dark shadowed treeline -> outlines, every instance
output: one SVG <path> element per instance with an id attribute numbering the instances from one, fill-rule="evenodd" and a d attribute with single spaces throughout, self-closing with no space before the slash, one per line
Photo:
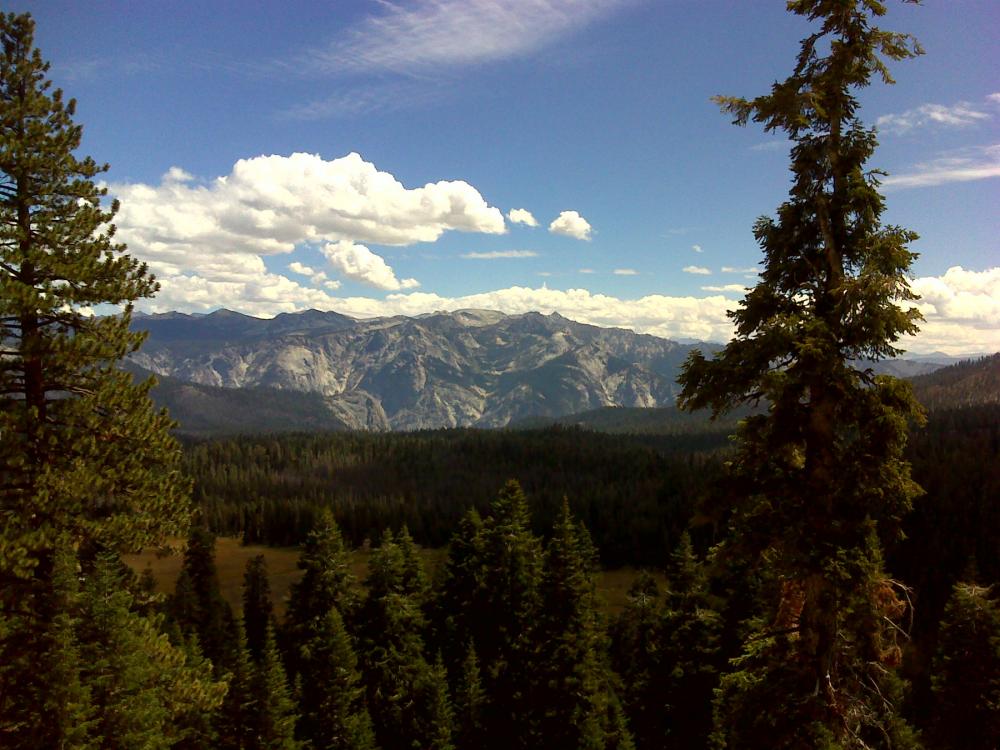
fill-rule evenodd
<path id="1" fill-rule="evenodd" d="M 330 508 L 348 539 L 355 545 L 377 540 L 382 529 L 406 526 L 422 545 L 440 547 L 446 543 L 468 508 L 486 511 L 499 486 L 511 478 L 517 479 L 534 500 L 536 532 L 549 528 L 559 513 L 564 496 L 592 534 L 605 565 L 641 564 L 660 565 L 693 516 L 696 501 L 720 469 L 719 457 L 701 447 L 726 445 L 724 436 L 622 438 L 574 429 L 557 428 L 527 432 L 459 430 L 416 433 L 295 435 L 242 438 L 194 444 L 186 452 L 187 467 L 195 482 L 195 495 L 210 526 L 220 534 L 241 535 L 248 541 L 277 545 L 299 545 L 321 509 Z"/>

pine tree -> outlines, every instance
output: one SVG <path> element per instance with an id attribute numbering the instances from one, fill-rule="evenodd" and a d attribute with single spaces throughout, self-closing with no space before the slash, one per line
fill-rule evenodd
<path id="1" fill-rule="evenodd" d="M 248 561 L 245 571 L 242 596 L 243 602 L 243 620 L 245 628 L 247 644 L 254 660 L 259 662 L 263 649 L 267 628 L 274 624 L 273 608 L 266 561 L 262 553 Z"/>
<path id="2" fill-rule="evenodd" d="M 282 633 L 282 640 L 289 676 L 293 679 L 298 675 L 299 665 L 295 655 L 296 645 L 307 639 L 313 628 L 325 618 L 330 609 L 336 608 L 341 616 L 348 620 L 352 618 L 357 605 L 356 580 L 352 572 L 348 549 L 330 509 L 323 509 L 315 525 L 308 535 L 297 565 L 303 572 L 302 578 L 292 585 Z"/>
<path id="3" fill-rule="evenodd" d="M 228 689 L 217 718 L 217 727 L 218 747 L 224 750 L 247 750 L 253 746 L 256 734 L 252 725 L 257 712 L 254 691 L 255 668 L 249 651 L 244 628 L 241 620 L 237 618 L 234 623 L 235 633 L 233 656 L 230 663 L 227 683 Z"/>
<path id="4" fill-rule="evenodd" d="M 369 708 L 378 744 L 384 750 L 414 746 L 442 750 L 450 747 L 451 716 L 444 673 L 427 662 L 422 634 L 426 622 L 417 600 L 410 592 L 415 582 L 403 552 L 391 531 L 385 530 L 381 544 L 371 555 L 365 586 L 368 593 L 358 616 L 359 652 Z"/>
<path id="5" fill-rule="evenodd" d="M 266 630 L 261 659 L 254 671 L 253 690 L 253 714 L 251 721 L 253 739 L 247 750 L 296 750 L 301 746 L 294 737 L 297 717 L 275 640 L 273 629 L 269 626 Z M 329 747 L 323 744 L 316 747 Z"/>
<path id="6" fill-rule="evenodd" d="M 18 733 L 19 739 L 39 747 L 53 747 L 61 750 L 95 748 L 99 746 L 94 736 L 97 720 L 95 708 L 91 700 L 91 691 L 83 676 L 83 667 L 76 628 L 79 622 L 80 598 L 78 564 L 76 556 L 66 544 L 57 547 L 53 575 L 53 593 L 61 600 L 47 634 L 51 645 L 45 649 L 42 663 L 34 666 L 43 679 L 43 688 L 37 708 L 37 722 L 29 721 Z"/>
<path id="7" fill-rule="evenodd" d="M 139 346 L 144 336 L 130 331 L 131 303 L 156 292 L 155 279 L 113 239 L 116 205 L 101 206 L 105 192 L 93 180 L 107 168 L 76 154 L 83 129 L 73 121 L 76 105 L 47 81 L 48 65 L 34 46 L 34 23 L 28 15 L 0 14 L 0 344 L 0 571 L 0 744 L 16 748 L 15 737 L 24 735 L 17 723 L 34 713 L 29 723 L 43 720 L 27 688 L 38 681 L 38 665 L 56 656 L 44 651 L 55 643 L 41 632 L 45 624 L 62 623 L 59 638 L 65 646 L 71 641 L 53 586 L 56 548 L 125 550 L 153 546 L 186 527 L 190 515 L 189 484 L 179 474 L 180 449 L 169 434 L 170 419 L 154 411 L 147 395 L 152 382 L 137 385 L 116 363 Z M 104 304 L 121 313 L 96 317 L 92 309 Z"/>
<path id="8" fill-rule="evenodd" d="M 706 576 L 694 553 L 689 534 L 685 532 L 671 555 L 667 571 L 669 585 L 659 626 L 658 643 L 653 684 L 651 691 L 662 710 L 662 734 L 676 747 L 705 747 L 712 727 L 712 706 L 713 692 L 718 685 L 720 665 L 719 642 L 722 622 L 720 616 L 709 605 Z"/>
<path id="9" fill-rule="evenodd" d="M 666 732 L 664 726 L 665 702 L 653 688 L 658 685 L 657 677 L 660 649 L 660 623 L 662 615 L 662 601 L 656 580 L 646 571 L 641 571 L 632 584 L 627 594 L 625 608 L 611 626 L 611 641 L 612 667 L 621 677 L 623 685 L 622 701 L 631 726 L 637 748 L 641 750 L 655 750 L 662 747 Z"/>
<path id="10" fill-rule="evenodd" d="M 300 668 L 298 690 L 301 715 L 296 735 L 310 743 L 312 747 L 333 750 L 370 750 L 375 744 L 371 720 L 364 701 L 364 691 L 356 655 L 340 614 L 335 607 L 331 607 L 322 619 L 316 621 L 306 640 L 298 646 L 298 661 Z"/>
<path id="11" fill-rule="evenodd" d="M 717 713 L 717 738 L 731 746 L 808 747 L 907 747 L 913 740 L 899 717 L 897 680 L 891 669 L 896 653 L 891 617 L 899 615 L 899 601 L 881 566 L 880 545 L 897 537 L 899 523 L 918 493 L 903 457 L 908 420 L 920 415 L 907 385 L 854 363 L 896 355 L 898 337 L 916 332 L 917 309 L 901 307 L 915 298 L 905 276 L 914 256 L 906 247 L 917 235 L 879 222 L 885 204 L 878 190 L 878 172 L 865 171 L 877 135 L 858 120 L 856 91 L 878 76 L 891 83 L 885 60 L 900 60 L 921 52 L 911 37 L 878 29 L 872 22 L 887 10 L 879 0 L 790 0 L 789 10 L 819 24 L 818 30 L 803 41 L 793 74 L 753 101 L 720 96 L 719 103 L 742 125 L 753 119 L 769 131 L 782 131 L 791 141 L 792 188 L 776 219 L 761 217 L 753 231 L 765 254 L 761 279 L 732 314 L 736 337 L 712 360 L 696 352 L 683 368 L 681 404 L 688 408 L 711 407 L 716 414 L 746 403 L 766 403 L 768 412 L 748 417 L 738 431 L 738 451 L 731 465 L 734 495 L 729 521 L 732 537 L 722 553 L 770 567 L 783 582 L 772 622 L 761 621 L 723 685 Z"/>
<path id="12" fill-rule="evenodd" d="M 215 560 L 215 536 L 205 528 L 195 526 L 190 532 L 184 554 L 184 561 L 168 609 L 184 635 L 194 634 L 203 653 L 216 668 L 218 674 L 223 674 L 230 664 L 230 658 L 233 654 L 232 637 L 234 631 L 232 610 L 221 594 Z"/>
<path id="13" fill-rule="evenodd" d="M 441 589 L 435 602 L 437 646 L 453 657 L 448 669 L 453 674 L 460 673 L 462 653 L 448 646 L 455 643 L 475 642 L 484 696 L 481 713 L 483 748 L 511 748 L 529 746 L 536 728 L 531 718 L 536 716 L 530 696 L 536 676 L 538 646 L 536 633 L 539 614 L 543 553 L 541 542 L 531 531 L 530 513 L 525 496 L 517 482 L 511 481 L 504 486 L 492 506 L 490 515 L 484 519 L 473 510 L 466 514 L 450 542 Z"/>
<path id="14" fill-rule="evenodd" d="M 990 589 L 971 583 L 958 583 L 946 607 L 940 630 L 938 649 L 934 659 L 932 675 L 932 688 L 934 696 L 931 733 L 934 742 L 930 747 L 946 750 L 988 750 L 1000 747 L 1000 605 L 992 598 Z"/>
<path id="15" fill-rule="evenodd" d="M 607 740 L 611 676 L 606 660 L 603 626 L 597 604 L 594 574 L 597 566 L 595 551 L 586 529 L 576 524 L 570 513 L 566 500 L 547 547 L 541 589 L 542 604 L 539 639 L 544 658 L 540 659 L 538 681 L 533 698 L 540 716 L 539 735 L 544 743 L 559 747 L 604 748 Z"/>
<path id="16" fill-rule="evenodd" d="M 132 609 L 133 598 L 124 585 L 117 557 L 105 554 L 99 557 L 82 590 L 78 632 L 82 681 L 89 687 L 97 719 L 94 734 L 100 747 L 112 750 L 140 747 L 157 748 L 174 747 L 181 743 L 189 747 L 207 747 L 213 740 L 203 719 L 219 708 L 226 692 L 226 683 L 213 680 L 209 663 L 196 659 L 171 644 L 152 619 L 136 614 Z"/>
<path id="17" fill-rule="evenodd" d="M 112 220 L 118 205 L 101 208 L 105 189 L 96 187 L 93 179 L 107 167 L 74 155 L 83 131 L 72 119 L 76 106 L 46 81 L 47 65 L 33 46 L 34 23 L 28 15 L 0 17 L 3 56 L 0 67 L 0 315 L 0 336 L 5 348 L 0 365 L 0 465 L 3 469 L 4 545 L 0 563 L 9 575 L 27 576 L 49 556 L 55 540 L 67 531 L 76 543 L 90 541 L 106 547 L 135 549 L 160 543 L 166 534 L 179 532 L 189 516 L 188 484 L 179 478 L 179 448 L 167 431 L 171 424 L 165 414 L 153 412 L 147 393 L 151 383 L 133 385 L 130 375 L 116 368 L 117 361 L 140 346 L 144 336 L 130 331 L 131 301 L 152 295 L 158 287 L 143 265 L 124 253 L 124 246 L 114 243 Z M 90 308 L 101 304 L 125 306 L 122 315 L 94 316 Z"/>
<path id="18" fill-rule="evenodd" d="M 482 734 L 483 728 L 482 717 L 485 697 L 482 686 L 479 665 L 474 645 L 470 642 L 457 682 L 454 701 L 455 727 L 455 736 L 456 746 L 460 748 L 469 748 L 482 747 L 484 740 Z"/>

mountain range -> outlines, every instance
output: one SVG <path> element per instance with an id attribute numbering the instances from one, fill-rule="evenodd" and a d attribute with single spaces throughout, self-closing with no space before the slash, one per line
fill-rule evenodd
<path id="1" fill-rule="evenodd" d="M 199 434 L 337 429 L 402 430 L 472 426 L 496 427 L 555 418 L 612 407 L 672 408 L 678 391 L 676 380 L 680 366 L 694 347 L 713 352 L 721 345 L 709 343 L 683 343 L 623 329 L 580 324 L 556 313 L 508 315 L 486 309 L 357 320 L 339 313 L 314 310 L 261 319 L 222 309 L 206 315 L 171 313 L 134 316 L 133 327 L 149 334 L 143 347 L 129 357 L 126 367 L 138 375 L 153 373 L 159 378 L 153 400 L 168 407 L 184 432 Z M 879 363 L 879 369 L 906 378 L 940 369 L 941 362 L 896 360 Z"/>
<path id="2" fill-rule="evenodd" d="M 606 406 L 656 407 L 672 404 L 677 393 L 676 374 L 693 346 L 631 331 L 580 324 L 557 314 L 508 315 L 482 310 L 359 320 L 332 312 L 309 311 L 262 320 L 223 309 L 203 316 L 174 313 L 135 317 L 134 326 L 150 333 L 142 349 L 130 357 L 130 364 L 170 379 L 164 383 L 177 394 L 177 381 L 195 386 L 232 389 L 262 388 L 318 395 L 327 414 L 346 428 L 380 430 L 468 426 L 497 427 L 529 416 L 558 416 Z M 198 391 L 203 399 L 219 398 L 219 392 Z"/>

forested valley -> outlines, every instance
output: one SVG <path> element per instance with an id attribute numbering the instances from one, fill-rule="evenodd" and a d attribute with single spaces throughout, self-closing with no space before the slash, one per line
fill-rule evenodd
<path id="1" fill-rule="evenodd" d="M 496 431 L 456 430 L 401 434 L 299 434 L 193 441 L 185 446 L 185 462 L 204 521 L 215 534 L 238 536 L 247 543 L 293 546 L 308 538 L 300 564 L 306 580 L 316 562 L 309 559 L 317 527 L 334 536 L 342 576 L 348 547 L 372 548 L 371 569 L 364 584 L 341 583 L 354 609 L 384 585 L 383 556 L 404 558 L 419 583 L 406 583 L 402 568 L 392 574 L 418 614 L 408 621 L 416 653 L 429 666 L 441 654 L 445 668 L 439 673 L 453 702 L 468 685 L 462 658 L 474 658 L 476 669 L 502 673 L 515 645 L 477 647 L 502 639 L 490 613 L 523 610 L 523 595 L 533 602 L 513 630 L 529 640 L 517 647 L 545 662 L 562 645 L 532 628 L 557 614 L 545 611 L 557 598 L 545 594 L 554 545 L 580 546 L 572 565 L 573 587 L 574 636 L 591 642 L 572 646 L 575 661 L 557 681 L 569 690 L 575 679 L 598 689 L 587 701 L 623 712 L 637 747 L 659 748 L 666 736 L 682 747 L 705 747 L 710 729 L 712 695 L 744 621 L 768 615 L 735 572 L 706 560 L 720 529 L 709 508 L 726 504 L 723 464 L 731 455 L 724 432 L 707 424 L 703 435 L 608 434 L 576 428 Z M 926 427 L 913 429 L 908 450 L 915 478 L 927 491 L 904 524 L 905 539 L 886 551 L 890 575 L 910 586 L 909 640 L 900 640 L 894 664 L 912 683 L 905 714 L 926 730 L 955 720 L 954 707 L 974 695 L 970 685 L 932 686 L 932 664 L 951 658 L 949 635 L 973 611 L 997 609 L 981 592 L 1000 580 L 1000 506 L 1000 403 L 932 410 Z M 192 576 L 206 576 L 194 590 L 213 589 L 206 531 L 192 547 L 203 559 L 186 561 L 180 590 L 163 605 L 163 613 L 203 640 L 208 636 L 191 617 L 196 606 L 180 601 Z M 665 588 L 644 571 L 636 575 L 624 612 L 608 614 L 595 593 L 597 568 L 629 567 L 667 575 Z M 247 569 L 243 615 L 246 629 L 276 605 L 266 597 L 266 578 L 259 562 Z M 484 558 L 494 524 L 510 525 L 513 499 L 518 507 L 517 556 L 500 563 Z M 413 546 L 448 547 L 446 562 L 436 579 L 428 580 Z M 525 707 L 537 703 L 541 665 L 522 674 Z M 499 732 L 508 717 L 468 747 L 510 747 L 511 738 Z M 451 720 L 462 738 L 489 725 L 460 711 Z M 216 591 L 201 606 L 224 610 L 211 618 L 218 626 L 234 617 Z M 552 732 L 526 709 L 518 709 L 524 732 Z M 610 746 L 616 718 L 603 712 L 593 717 Z M 480 682 L 484 706 L 504 687 Z M 359 621 L 345 619 L 356 644 L 365 640 Z M 299 583 L 287 603 L 290 619 L 303 593 Z M 754 586 L 774 585 L 763 570 L 751 577 Z M 454 652 L 453 643 L 473 643 L 470 655 Z M 955 376 L 955 368 L 940 373 L 935 383 Z M 299 636 L 290 636 L 285 649 L 298 648 Z"/>
<path id="2" fill-rule="evenodd" d="M 881 221 L 880 171 L 867 169 L 878 135 L 858 119 L 856 93 L 878 77 L 890 84 L 888 64 L 923 54 L 916 39 L 875 27 L 887 8 L 875 0 L 792 0 L 787 10 L 813 24 L 789 77 L 755 99 L 715 97 L 737 126 L 752 121 L 788 137 L 793 178 L 787 201 L 752 228 L 765 257 L 757 283 L 729 313 L 735 335 L 722 349 L 690 352 L 678 377 L 678 409 L 720 418 L 699 431 L 692 420 L 660 432 L 648 413 L 630 430 L 627 411 L 599 417 L 608 432 L 558 424 L 536 429 L 458 430 L 396 434 L 314 433 L 191 439 L 149 399 L 153 384 L 120 367 L 145 339 L 132 325 L 133 304 L 160 291 L 148 267 L 117 241 L 103 165 L 76 153 L 83 141 L 75 101 L 52 89 L 28 13 L 0 18 L 0 748 L 350 750 L 757 748 L 995 750 L 1000 740 L 1000 401 L 995 397 L 997 356 L 962 364 L 912 384 L 864 365 L 900 355 L 899 339 L 917 334 L 922 316 L 909 283 L 916 233 Z M 278 602 L 264 553 L 247 563 L 237 602 L 222 595 L 216 536 L 297 552 L 297 576 Z M 612 611 L 599 593 L 599 573 L 619 567 L 633 577 L 625 603 Z M 183 557 L 170 584 L 140 563 L 172 548 Z"/>

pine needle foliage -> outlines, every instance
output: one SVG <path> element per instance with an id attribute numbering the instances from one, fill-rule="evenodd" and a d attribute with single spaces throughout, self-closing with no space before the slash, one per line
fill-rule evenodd
<path id="1" fill-rule="evenodd" d="M 880 173 L 865 166 L 877 146 L 877 134 L 859 120 L 857 93 L 875 78 L 892 83 L 887 64 L 922 52 L 914 39 L 873 25 L 887 10 L 879 0 L 790 0 L 788 10 L 816 24 L 816 31 L 803 40 L 792 75 L 755 100 L 720 96 L 715 100 L 742 126 L 752 120 L 791 140 L 792 188 L 776 217 L 762 217 L 753 231 L 765 254 L 760 280 L 731 315 L 736 336 L 714 359 L 695 352 L 683 367 L 681 405 L 691 409 L 710 407 L 716 416 L 744 404 L 766 404 L 767 412 L 748 417 L 739 427 L 737 453 L 730 466 L 729 503 L 724 512 L 733 535 L 720 553 L 769 569 L 783 582 L 773 617 L 748 638 L 734 673 L 723 680 L 717 715 L 717 741 L 729 746 L 812 747 L 907 747 L 909 734 L 899 718 L 892 666 L 898 657 L 893 620 L 901 609 L 898 590 L 881 569 L 880 546 L 898 537 L 899 524 L 919 492 L 903 456 L 908 422 L 922 417 L 906 383 L 878 375 L 856 362 L 895 356 L 899 337 L 916 332 L 919 316 L 906 275 L 915 256 L 907 247 L 917 234 L 879 221 L 886 205 L 878 190 Z"/>
<path id="2" fill-rule="evenodd" d="M 58 591 L 60 553 L 89 562 L 98 550 L 118 552 L 160 545 L 167 536 L 181 534 L 190 521 L 189 483 L 180 474 L 180 450 L 168 431 L 172 424 L 165 412 L 155 412 L 147 395 L 153 381 L 137 384 L 117 363 L 140 346 L 145 335 L 130 330 L 132 302 L 153 295 L 159 286 L 142 263 L 125 253 L 125 246 L 115 241 L 113 220 L 118 204 L 105 202 L 106 190 L 94 182 L 107 166 L 77 155 L 83 128 L 74 122 L 75 104 L 47 80 L 49 65 L 34 46 L 34 23 L 29 14 L 0 14 L 0 746 L 31 746 L 82 747 L 116 721 L 101 686 L 129 680 L 136 648 L 144 641 L 150 648 L 149 663 L 176 666 L 180 657 L 158 638 L 153 623 L 129 610 L 132 604 L 107 591 L 106 609 L 73 607 L 64 592 Z M 44 677 L 40 664 L 64 675 L 65 708 L 93 730 L 65 731 L 57 742 L 33 742 L 33 727 L 54 726 L 43 712 L 47 698 L 27 689 Z M 122 653 L 102 655 L 108 673 L 93 673 L 84 656 L 94 645 L 89 636 L 122 646 Z M 151 696 L 150 711 L 173 717 L 170 709 L 152 708 L 162 694 L 143 688 L 134 694 Z M 87 614 L 100 617 L 109 630 L 88 625 Z M 128 637 L 114 630 L 120 625 L 136 629 Z M 74 678 L 74 661 L 90 670 Z M 150 715 L 146 725 L 152 733 L 158 721 Z"/>
<path id="3" fill-rule="evenodd" d="M 179 534 L 187 525 L 189 484 L 179 476 L 179 448 L 168 432 L 171 422 L 164 412 L 155 412 L 147 396 L 152 381 L 137 385 L 116 363 L 139 347 L 145 336 L 130 330 L 132 301 L 153 295 L 159 287 L 142 263 L 125 253 L 125 246 L 114 241 L 116 202 L 103 206 L 106 191 L 93 181 L 108 167 L 75 155 L 83 129 L 72 121 L 76 106 L 46 79 L 49 66 L 33 46 L 34 24 L 29 15 L 0 15 L 0 393 L 0 484 L 3 540 L 0 546 L 0 563 L 7 575 L 28 576 L 46 557 L 56 538 L 68 531 L 76 543 L 91 542 L 107 548 L 135 549 L 160 543 L 167 534 Z M 92 314 L 97 305 L 121 307 L 121 314 L 100 316 Z"/>

